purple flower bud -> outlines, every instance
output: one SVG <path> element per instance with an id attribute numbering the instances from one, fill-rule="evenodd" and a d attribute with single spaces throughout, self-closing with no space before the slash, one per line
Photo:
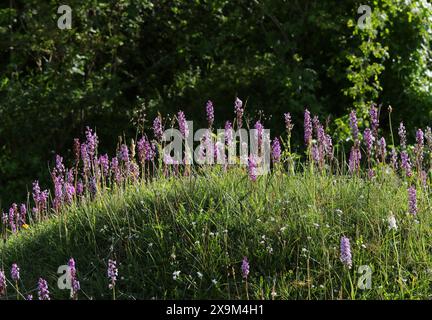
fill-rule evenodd
<path id="1" fill-rule="evenodd" d="M 320 147 L 325 147 L 326 141 L 326 136 L 324 128 L 320 123 L 318 123 L 316 131 L 317 131 L 317 140 Z"/>
<path id="2" fill-rule="evenodd" d="M 391 164 L 394 170 L 397 170 L 398 168 L 398 154 L 395 148 L 392 148 L 391 155 Z"/>
<path id="3" fill-rule="evenodd" d="M 199 149 L 199 154 L 200 162 L 205 163 L 203 162 L 208 161 L 207 163 L 211 162 L 212 160 L 212 154 L 214 154 L 213 145 L 211 134 L 210 130 L 207 129 L 204 134 L 200 142 Z"/>
<path id="4" fill-rule="evenodd" d="M 156 155 L 156 147 L 157 147 L 154 142 L 148 142 L 146 145 L 146 160 L 149 161 L 153 161 Z"/>
<path id="5" fill-rule="evenodd" d="M 230 121 L 226 121 L 225 125 L 224 134 L 225 140 L 227 145 L 231 145 L 231 144 L 233 141 L 233 130 L 232 125 Z"/>
<path id="6" fill-rule="evenodd" d="M 310 113 L 307 109 L 306 109 L 304 113 L 304 140 L 307 147 L 311 144 L 312 140 L 312 135 L 313 131 L 311 118 Z"/>
<path id="7" fill-rule="evenodd" d="M 317 146 L 313 146 L 312 149 L 312 156 L 314 161 L 320 165 L 321 168 L 324 163 L 324 157 L 327 151 L 330 151 L 330 147 L 329 143 L 331 144 L 331 140 L 329 141 L 328 138 L 330 137 L 325 134 L 324 128 L 320 123 L 318 117 L 314 117 L 313 122 L 315 130 L 317 137 Z"/>
<path id="8" fill-rule="evenodd" d="M 119 157 L 119 159 L 125 162 L 125 163 L 129 163 L 130 159 L 129 158 L 129 152 L 128 148 L 126 144 L 122 144 L 120 148 Z"/>
<path id="9" fill-rule="evenodd" d="M 84 186 L 81 180 L 79 181 L 78 181 L 76 190 L 76 194 L 80 196 L 83 194 L 84 190 Z"/>
<path id="10" fill-rule="evenodd" d="M 38 181 L 34 181 L 33 184 L 33 198 L 36 203 L 39 201 L 40 191 L 41 193 Z"/>
<path id="11" fill-rule="evenodd" d="M 75 191 L 76 191 L 74 186 L 73 183 L 67 182 L 64 185 L 65 192 L 64 195 L 64 199 L 67 204 L 71 204 L 73 200 L 74 194 L 75 196 Z"/>
<path id="12" fill-rule="evenodd" d="M 237 97 L 235 101 L 235 112 L 237 120 L 237 127 L 240 128 L 242 127 L 242 119 L 244 111 L 243 106 L 243 102 Z"/>
<path id="13" fill-rule="evenodd" d="M 63 202 L 63 182 L 62 178 L 57 176 L 53 176 L 54 188 L 55 197 L 53 201 L 53 205 L 55 210 L 58 210 L 61 206 Z"/>
<path id="14" fill-rule="evenodd" d="M 70 258 L 69 262 L 68 260 L 68 265 L 70 274 L 71 286 L 71 298 L 76 298 L 76 296 L 78 292 L 80 289 L 80 284 L 78 280 L 77 281 L 76 268 L 75 262 L 73 258 Z"/>
<path id="15" fill-rule="evenodd" d="M 400 143 L 401 147 L 403 150 L 406 149 L 407 138 L 406 137 L 406 130 L 404 125 L 403 122 L 401 122 L 399 127 L 398 132 L 400 139 Z"/>
<path id="16" fill-rule="evenodd" d="M 350 124 L 352 136 L 355 143 L 359 142 L 358 141 L 358 137 L 359 133 L 358 124 L 356 113 L 355 109 L 354 111 L 353 109 L 350 114 Z"/>
<path id="17" fill-rule="evenodd" d="M 14 234 L 17 230 L 16 225 L 16 222 L 17 206 L 16 204 L 12 204 L 11 208 L 9 210 L 9 222 L 11 230 Z"/>
<path id="18" fill-rule="evenodd" d="M 91 195 L 92 196 L 94 197 L 97 193 L 98 190 L 97 185 L 96 178 L 93 176 L 92 176 L 89 181 L 89 189 L 88 189 Z"/>
<path id="19" fill-rule="evenodd" d="M 189 130 L 186 118 L 183 112 L 184 111 L 179 111 L 177 115 L 179 127 L 180 131 L 183 136 L 183 138 L 187 138 L 189 135 Z"/>
<path id="20" fill-rule="evenodd" d="M 408 201 L 409 213 L 413 215 L 416 215 L 417 213 L 417 203 L 416 190 L 414 186 L 411 186 L 408 190 Z"/>
<path id="21" fill-rule="evenodd" d="M 224 146 L 223 142 L 219 141 L 217 141 L 214 145 L 215 157 L 216 163 L 219 164 L 225 164 L 226 158 L 226 156 L 224 152 Z"/>
<path id="22" fill-rule="evenodd" d="M 101 167 L 102 173 L 106 178 L 109 174 L 109 158 L 107 154 L 103 155 L 101 155 L 98 160 L 98 165 Z"/>
<path id="23" fill-rule="evenodd" d="M 20 207 L 20 227 L 24 224 L 26 224 L 27 208 L 25 204 L 21 204 Z"/>
<path id="24" fill-rule="evenodd" d="M 260 121 L 257 121 L 254 126 L 255 131 L 256 129 L 256 134 L 255 138 L 257 139 L 258 145 L 259 146 L 261 146 L 261 144 L 263 137 L 264 127 L 261 123 Z"/>
<path id="25" fill-rule="evenodd" d="M 143 137 L 138 141 L 137 145 L 138 151 L 138 157 L 139 161 L 141 164 L 145 161 L 151 161 L 154 159 L 155 155 L 155 150 L 156 146 L 147 139 L 145 138 L 147 137 Z"/>
<path id="26" fill-rule="evenodd" d="M 352 265 L 352 259 L 350 243 L 349 239 L 346 237 L 344 235 L 341 239 L 340 246 L 340 259 L 342 263 L 350 269 L 351 269 Z"/>
<path id="27" fill-rule="evenodd" d="M 281 158 L 281 147 L 278 138 L 275 138 L 272 143 L 272 157 L 273 163 L 279 163 Z"/>
<path id="28" fill-rule="evenodd" d="M 361 153 L 359 149 L 355 146 L 353 146 L 351 150 L 349 161 L 349 172 L 352 174 L 359 171 L 360 167 Z"/>
<path id="29" fill-rule="evenodd" d="M 71 183 L 69 184 L 74 184 L 74 170 L 75 169 L 71 168 L 67 170 L 66 173 L 65 178 L 66 176 L 66 182 Z"/>
<path id="30" fill-rule="evenodd" d="M 321 159 L 319 150 L 318 146 L 314 145 L 312 145 L 311 150 L 312 159 L 316 164 L 320 163 L 320 159 Z"/>
<path id="31" fill-rule="evenodd" d="M 325 145 L 325 150 L 326 154 L 330 160 L 333 160 L 333 145 L 331 136 L 328 134 L 326 134 L 325 137 L 325 142 L 324 147 Z"/>
<path id="32" fill-rule="evenodd" d="M 404 149 L 401 153 L 401 167 L 405 172 L 407 176 L 408 177 L 412 176 L 411 165 L 410 159 L 408 154 Z"/>
<path id="33" fill-rule="evenodd" d="M 112 289 L 115 285 L 117 280 L 118 272 L 116 261 L 109 259 L 108 261 L 108 265 L 107 274 L 110 281 L 109 288 Z"/>
<path id="34" fill-rule="evenodd" d="M 167 153 L 166 152 L 163 156 L 163 162 L 167 165 L 178 165 L 178 161 L 176 160 Z"/>
<path id="35" fill-rule="evenodd" d="M 250 268 L 249 263 L 247 257 L 244 257 L 242 263 L 241 269 L 243 278 L 246 279 L 247 279 L 250 271 Z"/>
<path id="36" fill-rule="evenodd" d="M 114 157 L 111 162 L 111 172 L 114 177 L 114 181 L 118 184 L 121 183 L 122 179 L 122 177 L 121 172 L 119 167 L 118 158 L 116 157 Z"/>
<path id="37" fill-rule="evenodd" d="M 248 171 L 250 179 L 255 182 L 257 179 L 257 165 L 255 157 L 252 155 L 250 155 L 248 159 Z"/>
<path id="38" fill-rule="evenodd" d="M 38 181 L 35 181 L 33 184 L 33 198 L 35 202 L 36 206 L 38 210 L 43 211 L 46 207 L 47 202 L 48 198 L 48 190 L 45 190 L 41 192 Z"/>
<path id="39" fill-rule="evenodd" d="M 363 136 L 365 145 L 366 145 L 366 152 L 369 159 L 371 156 L 374 139 L 374 137 L 371 130 L 369 128 L 365 128 Z"/>
<path id="40" fill-rule="evenodd" d="M 49 294 L 48 285 L 47 281 L 42 278 L 39 278 L 38 285 L 38 294 L 39 300 L 50 300 Z"/>
<path id="41" fill-rule="evenodd" d="M 214 122 L 214 108 L 212 102 L 209 100 L 207 103 L 206 107 L 207 119 L 209 126 L 209 128 L 211 128 Z"/>
<path id="42" fill-rule="evenodd" d="M 13 265 L 12 263 L 11 272 L 11 277 L 13 281 L 18 282 L 20 279 L 20 269 L 16 263 L 14 263 Z"/>
<path id="43" fill-rule="evenodd" d="M 424 143 L 424 134 L 422 130 L 420 129 L 418 129 L 416 133 L 416 140 L 415 151 L 417 164 L 417 168 L 418 172 L 421 172 L 422 170 L 423 155 Z"/>
<path id="44" fill-rule="evenodd" d="M 424 144 L 424 134 L 422 130 L 420 129 L 418 129 L 416 133 L 416 142 L 419 147 L 423 148 Z"/>
<path id="45" fill-rule="evenodd" d="M 128 171 L 129 175 L 132 180 L 132 181 L 136 181 L 139 177 L 139 166 L 134 162 L 130 162 L 128 165 Z"/>
<path id="46" fill-rule="evenodd" d="M 158 116 L 154 119 L 153 124 L 153 132 L 156 139 L 156 140 L 160 142 L 161 141 L 163 136 L 163 132 L 162 121 L 160 116 Z"/>
<path id="47" fill-rule="evenodd" d="M 88 175 L 90 170 L 90 157 L 88 152 L 88 148 L 86 144 L 84 142 L 81 146 L 81 156 L 83 163 L 83 170 L 85 175 Z"/>
<path id="48" fill-rule="evenodd" d="M 284 113 L 285 127 L 288 132 L 289 136 L 293 128 L 292 120 L 291 118 L 291 114 L 289 113 Z"/>
<path id="49" fill-rule="evenodd" d="M 384 137 L 382 137 L 379 141 L 378 145 L 379 147 L 378 149 L 380 158 L 383 163 L 385 162 L 386 154 L 386 142 Z"/>
<path id="50" fill-rule="evenodd" d="M 6 226 L 8 222 L 8 213 L 4 212 L 2 214 L 2 222 L 4 226 Z"/>
<path id="51" fill-rule="evenodd" d="M 94 156 L 98 145 L 98 138 L 96 134 L 88 127 L 86 129 L 86 139 L 87 151 L 91 159 L 93 159 Z"/>
<path id="52" fill-rule="evenodd" d="M 54 172 L 54 174 L 59 175 L 63 175 L 65 171 L 65 168 L 63 162 L 63 158 L 61 156 L 57 155 L 56 156 L 56 164 Z"/>
<path id="53" fill-rule="evenodd" d="M 369 113 L 370 114 L 371 122 L 371 126 L 374 137 L 378 138 L 378 132 L 379 122 L 378 111 L 376 107 L 375 106 L 371 106 Z"/>
<path id="54" fill-rule="evenodd" d="M 139 139 L 137 143 L 138 157 L 139 163 L 141 164 L 144 162 L 145 158 L 145 150 L 146 138 L 143 136 L 140 140 Z"/>

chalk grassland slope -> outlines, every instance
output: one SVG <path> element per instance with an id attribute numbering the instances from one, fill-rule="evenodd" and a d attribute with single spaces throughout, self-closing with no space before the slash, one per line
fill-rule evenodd
<path id="1" fill-rule="evenodd" d="M 151 183 L 134 185 L 122 191 L 115 190 L 77 208 L 72 206 L 58 216 L 14 236 L 1 246 L 1 258 L 3 267 L 7 272 L 14 261 L 21 267 L 20 291 L 24 295 L 31 293 L 37 297 L 36 286 L 39 277 L 47 278 L 53 299 L 68 298 L 69 292 L 57 288 L 57 267 L 66 264 L 70 256 L 75 259 L 81 284 L 80 299 L 112 299 L 112 293 L 108 286 L 106 267 L 109 258 L 118 260 L 119 278 L 116 289 L 118 299 L 216 298 L 291 299 L 386 299 L 431 298 L 430 282 L 432 274 L 430 205 L 427 193 L 418 191 L 419 211 L 417 218 L 407 214 L 407 186 L 391 174 L 381 172 L 371 181 L 342 176 L 334 177 L 308 173 L 289 175 L 276 172 L 259 178 L 257 182 L 251 182 L 243 170 L 232 169 L 226 173 L 214 168 L 199 176 L 167 179 L 163 178 Z M 350 239 L 353 262 L 351 270 L 340 262 L 340 240 L 343 235 Z M 359 277 L 358 268 L 365 264 L 372 269 L 372 289 L 360 290 L 357 285 Z M 241 274 L 241 262 L 244 256 L 248 257 L 251 267 L 247 285 Z M 396 216 L 398 230 L 390 230 L 387 222 L 391 211 Z M 7 298 L 17 297 L 13 286 L 8 284 Z"/>

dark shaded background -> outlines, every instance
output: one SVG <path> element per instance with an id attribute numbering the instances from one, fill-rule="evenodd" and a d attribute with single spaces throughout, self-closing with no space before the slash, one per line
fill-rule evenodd
<path id="1" fill-rule="evenodd" d="M 237 95 L 247 102 L 247 113 L 252 118 L 259 118 L 278 135 L 283 129 L 282 113 L 290 111 L 296 123 L 296 141 L 301 137 L 302 112 L 305 106 L 323 117 L 330 116 L 335 122 L 336 141 L 343 139 L 347 129 L 344 114 L 355 107 L 362 116 L 371 102 L 393 106 L 395 122 L 402 119 L 411 127 L 428 124 L 431 108 L 430 79 L 432 74 L 430 68 L 431 10 L 425 1 L 369 1 L 373 14 L 370 28 L 362 31 L 357 28 L 359 1 L 286 0 L 246 0 L 178 1 L 174 0 L 66 1 L 73 10 L 72 30 L 59 30 L 57 25 L 59 1 L 7 0 L 0 2 L 0 206 L 5 207 L 13 201 L 23 201 L 32 180 L 39 178 L 45 187 L 49 182 L 48 168 L 56 152 L 69 156 L 73 138 L 82 135 L 86 124 L 97 129 L 102 150 L 112 153 L 120 135 L 134 136 L 138 131 L 147 130 L 159 110 L 164 116 L 183 109 L 189 119 L 204 123 L 205 101 L 211 99 L 215 104 L 216 125 L 221 126 L 225 119 L 233 117 L 233 101 Z"/>

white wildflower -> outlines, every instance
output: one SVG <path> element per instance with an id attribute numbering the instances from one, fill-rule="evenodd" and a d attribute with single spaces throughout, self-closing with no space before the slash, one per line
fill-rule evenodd
<path id="1" fill-rule="evenodd" d="M 179 276 L 181 272 L 182 271 L 174 271 L 173 274 L 173 280 L 177 280 L 177 276 L 178 278 Z"/>
<path id="2" fill-rule="evenodd" d="M 388 221 L 389 229 L 392 230 L 396 230 L 398 229 L 395 216 L 392 214 L 388 217 Z"/>

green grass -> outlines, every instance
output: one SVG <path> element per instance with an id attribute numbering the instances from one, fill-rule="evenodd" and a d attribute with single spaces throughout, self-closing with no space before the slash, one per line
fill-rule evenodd
<path id="1" fill-rule="evenodd" d="M 117 260 L 119 267 L 119 278 L 116 288 L 116 298 L 121 299 L 197 299 L 201 298 L 242 299 L 272 299 L 272 290 L 277 293 L 274 299 L 427 299 L 431 297 L 432 257 L 431 217 L 428 191 L 418 188 L 419 212 L 416 218 L 407 214 L 407 185 L 394 175 L 383 170 L 371 181 L 349 176 L 330 176 L 307 173 L 290 175 L 276 171 L 252 183 L 242 169 L 233 169 L 225 173 L 215 168 L 194 177 L 159 179 L 155 182 L 130 186 L 124 190 L 113 190 L 91 202 L 67 209 L 59 215 L 9 238 L 0 248 L 2 266 L 9 277 L 10 265 L 15 261 L 21 268 L 20 292 L 24 295 L 31 293 L 35 296 L 38 277 L 47 278 L 53 299 L 68 298 L 68 291 L 57 289 L 57 268 L 67 263 L 70 257 L 75 257 L 81 288 L 79 299 L 112 299 L 112 292 L 108 288 L 106 265 L 109 258 Z M 349 271 L 339 260 L 340 239 L 343 234 L 350 238 L 353 257 L 353 267 Z M 372 270 L 372 289 L 362 291 L 356 286 L 360 275 L 356 272 L 361 265 L 368 265 Z M 243 256 L 248 256 L 251 271 L 248 280 L 248 296 L 240 268 Z M 387 219 L 391 211 L 397 217 L 398 231 L 389 230 Z M 17 298 L 13 286 L 9 283 L 7 298 Z M 173 271 L 182 271 L 177 279 L 173 280 Z"/>

